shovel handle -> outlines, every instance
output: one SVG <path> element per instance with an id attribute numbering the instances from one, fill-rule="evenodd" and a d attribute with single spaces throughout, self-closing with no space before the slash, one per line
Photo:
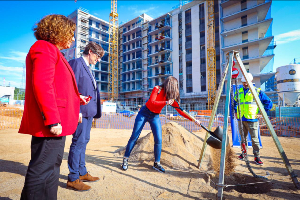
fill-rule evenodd
<path id="1" fill-rule="evenodd" d="M 213 137 L 219 141 L 220 141 L 216 135 L 211 131 L 206 128 L 206 127 L 201 124 L 199 125 L 204 129 Z M 178 107 L 175 107 L 173 106 L 171 107 L 178 108 L 185 114 L 194 122 L 196 121 L 196 119 L 184 110 L 182 108 Z"/>

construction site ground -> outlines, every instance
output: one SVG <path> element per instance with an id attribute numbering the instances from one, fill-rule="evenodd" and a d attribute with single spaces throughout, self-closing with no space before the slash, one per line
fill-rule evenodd
<path id="1" fill-rule="evenodd" d="M 122 155 L 117 152 L 122 152 L 131 134 L 131 130 L 109 129 L 92 128 L 91 139 L 87 147 L 86 156 L 87 168 L 93 176 L 100 176 L 100 181 L 92 183 L 87 183 L 93 188 L 87 192 L 79 192 L 66 188 L 68 171 L 67 160 L 72 136 L 68 136 L 66 141 L 64 157 L 61 168 L 58 191 L 58 199 L 216 199 L 217 190 L 214 184 L 218 182 L 218 176 L 214 176 L 212 169 L 199 170 L 197 167 L 198 160 L 188 160 L 183 156 L 179 156 L 180 152 L 174 154 L 170 153 L 166 154 L 163 146 L 162 163 L 166 170 L 165 174 L 152 170 L 153 160 L 148 160 L 137 162 L 131 161 L 127 172 L 121 170 Z M 262 136 L 263 149 L 261 151 L 261 157 L 264 162 L 263 166 L 254 165 L 252 151 L 250 155 L 251 163 L 255 172 L 260 175 L 265 175 L 270 172 L 269 182 L 262 180 L 253 178 L 246 167 L 244 162 L 236 159 L 240 152 L 238 148 L 233 148 L 237 166 L 236 166 L 233 173 L 225 177 L 225 183 L 230 185 L 243 184 L 258 182 L 265 182 L 251 185 L 243 185 L 224 188 L 224 199 L 300 199 L 300 192 L 296 190 L 291 180 L 271 136 Z M 20 199 L 20 195 L 24 182 L 24 178 L 30 158 L 30 146 L 31 136 L 17 133 L 18 129 L 7 129 L 5 130 L 0 130 L 0 138 L 1 142 L 0 149 L 0 199 Z M 288 137 L 280 137 L 279 139 L 293 168 L 298 176 L 300 173 L 300 138 Z M 164 163 L 165 156 L 169 156 L 168 158 L 176 157 L 178 162 L 188 162 L 185 168 L 175 167 Z M 202 130 L 194 133 L 199 139 L 199 145 L 201 146 L 205 134 Z M 150 131 L 143 131 L 140 138 L 147 135 Z M 209 153 L 205 160 L 209 160 Z M 213 152 L 208 149 L 208 153 Z"/>

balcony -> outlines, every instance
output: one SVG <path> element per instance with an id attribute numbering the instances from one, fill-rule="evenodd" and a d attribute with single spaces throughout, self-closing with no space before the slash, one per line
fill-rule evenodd
<path id="1" fill-rule="evenodd" d="M 259 4 L 247 9 L 225 16 L 220 20 L 224 22 L 224 23 L 235 19 L 240 18 L 245 15 L 248 15 L 255 12 L 260 13 L 260 15 L 261 19 L 265 19 L 266 16 L 271 5 L 271 1 L 268 2 Z"/>
<path id="2" fill-rule="evenodd" d="M 248 63 L 255 62 L 259 61 L 260 63 L 260 70 L 261 72 L 264 68 L 274 56 L 274 54 L 272 53 L 268 54 L 265 54 L 261 56 L 252 57 L 246 56 L 241 57 L 243 63 Z M 227 63 L 223 62 L 222 64 L 223 66 Z"/>
<path id="3" fill-rule="evenodd" d="M 157 62 L 153 63 L 152 63 L 147 67 L 151 67 L 150 68 L 164 65 L 168 64 L 172 64 L 171 58 L 170 60 L 165 59 L 163 60 L 158 60 Z"/>
<path id="4" fill-rule="evenodd" d="M 148 35 L 154 35 L 159 33 L 160 32 L 165 31 L 171 29 L 171 25 L 166 23 L 165 23 L 163 27 L 158 27 L 148 33 Z"/>
<path id="5" fill-rule="evenodd" d="M 224 8 L 235 4 L 238 3 L 240 3 L 240 1 L 225 0 L 222 0 L 220 5 Z"/>
<path id="6" fill-rule="evenodd" d="M 134 58 L 136 59 L 126 60 L 128 61 L 123 61 L 123 64 L 126 64 L 138 61 L 138 60 L 142 60 L 142 58 Z"/>
<path id="7" fill-rule="evenodd" d="M 227 36 L 237 34 L 243 33 L 242 32 L 250 30 L 255 29 L 257 28 L 259 33 L 266 33 L 270 25 L 273 20 L 273 18 L 271 18 L 262 21 L 250 24 L 246 26 L 239 27 L 234 29 L 226 30 L 226 29 L 220 34 L 223 36 Z"/>
<path id="8" fill-rule="evenodd" d="M 169 48 L 164 49 L 166 48 L 162 48 L 158 50 L 153 53 L 148 55 L 150 57 L 157 56 L 165 53 L 173 51 Z"/>
<path id="9" fill-rule="evenodd" d="M 90 26 L 91 29 L 99 31 L 103 33 L 104 33 L 108 34 L 109 32 L 103 29 L 99 26 L 99 28 L 95 26 Z"/>
<path id="10" fill-rule="evenodd" d="M 156 45 L 165 41 L 170 41 L 172 38 L 168 36 L 163 36 L 163 38 L 161 39 L 158 38 L 158 39 L 154 41 L 149 43 L 150 46 L 152 46 Z"/>
<path id="11" fill-rule="evenodd" d="M 127 45 L 140 40 L 141 42 L 142 37 L 140 36 L 136 37 L 135 38 L 122 43 L 122 44 Z"/>
<path id="12" fill-rule="evenodd" d="M 134 68 L 121 72 L 121 74 L 125 74 L 133 72 L 142 71 L 142 70 L 141 66 L 140 68 Z"/>
<path id="13" fill-rule="evenodd" d="M 137 47 L 123 52 L 123 54 L 127 54 L 131 53 L 136 52 L 142 49 L 141 45 L 140 47 Z"/>
<path id="14" fill-rule="evenodd" d="M 274 37 L 272 36 L 270 37 L 268 37 L 260 39 L 251 40 L 247 42 L 243 43 L 239 43 L 227 46 L 226 45 L 223 49 L 222 47 L 222 51 L 226 52 L 229 51 L 244 48 L 242 47 L 247 47 L 247 46 L 259 44 L 259 52 L 264 52 L 267 48 Z"/>
<path id="15" fill-rule="evenodd" d="M 139 31 L 137 30 L 141 30 L 142 26 L 143 25 L 139 24 L 137 25 L 133 28 L 130 28 L 132 29 L 125 31 L 127 32 L 123 32 L 123 36 L 126 36 L 133 33 Z"/>

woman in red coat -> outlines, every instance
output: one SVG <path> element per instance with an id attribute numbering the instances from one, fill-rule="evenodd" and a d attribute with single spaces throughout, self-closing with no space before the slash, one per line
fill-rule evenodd
<path id="1" fill-rule="evenodd" d="M 123 160 L 122 169 L 127 171 L 128 167 L 128 159 L 131 153 L 131 152 L 135 145 L 146 122 L 149 122 L 154 138 L 154 150 L 155 162 L 152 168 L 160 172 L 165 172 L 164 168 L 160 165 L 160 159 L 162 147 L 162 130 L 159 115 L 161 111 L 166 105 L 170 105 L 177 104 L 176 99 L 179 103 L 180 98 L 178 86 L 178 82 L 176 78 L 172 76 L 168 76 L 162 85 L 154 87 L 151 94 L 149 99 L 146 104 L 146 105 L 141 108 L 135 120 L 134 126 L 131 137 L 128 142 Z M 179 114 L 188 119 L 192 121 L 188 116 L 179 109 L 175 108 Z M 197 121 L 196 120 L 196 124 L 201 122 Z"/>
<path id="2" fill-rule="evenodd" d="M 80 99 L 75 78 L 72 70 L 68 63 L 65 59 L 60 50 L 69 48 L 74 40 L 75 23 L 63 15 L 48 15 L 38 22 L 34 30 L 34 34 L 37 40 L 30 49 L 26 59 L 26 86 L 24 111 L 19 131 L 21 133 L 32 135 L 31 148 L 31 158 L 26 175 L 24 187 L 20 199 L 57 199 L 57 192 L 60 167 L 63 156 L 66 135 L 70 135 L 74 133 L 78 124 Z"/>

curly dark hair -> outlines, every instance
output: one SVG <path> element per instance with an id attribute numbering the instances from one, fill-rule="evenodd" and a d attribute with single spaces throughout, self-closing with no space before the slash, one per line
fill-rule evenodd
<path id="1" fill-rule="evenodd" d="M 64 44 L 71 40 L 73 38 L 75 29 L 76 29 L 76 25 L 73 21 L 66 17 L 67 16 L 54 14 L 52 15 L 48 15 L 46 16 L 37 23 L 33 29 L 34 33 L 34 34 L 37 40 L 44 40 L 49 42 L 55 45 L 60 44 Z"/>

